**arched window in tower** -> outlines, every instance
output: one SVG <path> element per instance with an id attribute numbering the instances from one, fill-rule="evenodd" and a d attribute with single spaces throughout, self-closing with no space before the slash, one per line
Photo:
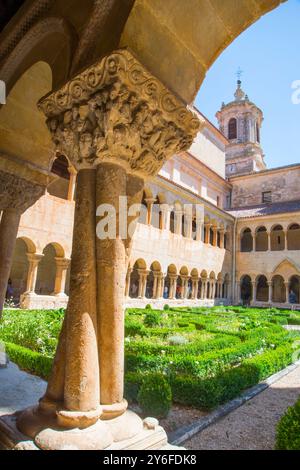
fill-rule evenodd
<path id="1" fill-rule="evenodd" d="M 258 122 L 256 124 L 256 139 L 259 144 L 260 142 L 260 130 Z"/>
<path id="2" fill-rule="evenodd" d="M 231 118 L 228 125 L 228 139 L 231 140 L 237 139 L 237 121 L 235 118 Z"/>

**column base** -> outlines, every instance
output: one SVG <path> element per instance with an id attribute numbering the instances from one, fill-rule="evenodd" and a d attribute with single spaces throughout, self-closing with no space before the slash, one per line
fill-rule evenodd
<path id="1" fill-rule="evenodd" d="M 84 429 L 68 429 L 58 428 L 56 423 L 44 415 L 44 420 L 39 422 L 40 428 L 38 430 L 37 421 L 38 415 L 41 421 L 41 414 L 37 413 L 36 409 L 31 408 L 21 414 L 7 415 L 0 418 L 0 448 L 6 449 L 23 450 L 143 450 L 150 449 L 154 450 L 165 449 L 168 444 L 167 439 L 167 435 L 156 419 L 147 417 L 144 421 L 129 409 L 123 415 L 108 421 L 98 420 L 94 425 Z M 20 432 L 20 415 L 24 423 L 26 421 L 38 431 L 34 439 L 30 439 Z M 30 417 L 32 421 L 29 423 Z"/>

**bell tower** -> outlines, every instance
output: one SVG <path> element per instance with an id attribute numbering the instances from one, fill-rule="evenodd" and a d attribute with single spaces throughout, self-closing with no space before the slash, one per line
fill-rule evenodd
<path id="1" fill-rule="evenodd" d="M 263 119 L 263 112 L 253 103 L 249 99 L 242 89 L 242 81 L 238 79 L 237 84 L 237 88 L 234 95 L 235 100 L 227 104 L 223 103 L 220 111 L 216 114 L 221 132 L 225 135 L 229 142 L 226 148 L 226 177 L 262 171 L 266 168 L 263 151 L 260 142 L 260 136 Z"/>

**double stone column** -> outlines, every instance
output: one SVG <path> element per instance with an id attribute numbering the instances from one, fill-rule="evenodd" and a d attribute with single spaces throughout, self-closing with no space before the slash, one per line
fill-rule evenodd
<path id="1" fill-rule="evenodd" d="M 0 316 L 1 316 L 5 300 L 6 291 L 12 264 L 13 256 L 21 215 L 41 197 L 45 191 L 45 187 L 32 181 L 22 178 L 15 174 L 0 171 L 0 209 L 2 213 L 0 224 Z"/>
<path id="2" fill-rule="evenodd" d="M 200 127 L 200 123 L 193 113 L 142 67 L 128 51 L 122 49 L 106 57 L 77 76 L 58 91 L 51 94 L 40 102 L 40 109 L 47 115 L 47 123 L 57 150 L 68 157 L 78 172 L 77 179 L 75 217 L 71 266 L 69 302 L 47 391 L 37 408 L 23 412 L 18 421 L 19 429 L 32 436 L 42 448 L 45 440 L 49 443 L 49 436 L 44 436 L 45 420 L 50 428 L 88 428 L 96 422 L 115 419 L 126 411 L 127 404 L 123 397 L 124 355 L 124 293 L 133 233 L 138 219 L 145 179 L 155 176 L 168 158 L 177 152 L 188 149 Z M 103 442 L 96 445 L 105 447 L 111 438 L 110 431 L 101 435 Z M 132 432 L 129 425 L 123 432 L 129 438 Z M 138 295 L 143 295 L 143 286 Z M 97 224 L 96 211 L 100 219 Z M 103 229 L 107 225 L 107 234 Z"/>

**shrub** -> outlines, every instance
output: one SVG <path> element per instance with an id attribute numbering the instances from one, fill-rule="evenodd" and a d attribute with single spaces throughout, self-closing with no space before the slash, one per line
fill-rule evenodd
<path id="1" fill-rule="evenodd" d="M 173 346 L 178 346 L 185 345 L 189 343 L 188 339 L 182 336 L 178 335 L 176 336 L 170 336 L 168 339 L 169 344 Z"/>
<path id="2" fill-rule="evenodd" d="M 171 407 L 172 399 L 172 395 L 171 388 L 169 384 L 162 374 L 150 374 L 145 377 L 138 393 L 138 403 L 142 410 L 143 414 L 148 416 L 152 416 L 156 418 L 163 418 L 167 417 Z"/>
<path id="3" fill-rule="evenodd" d="M 144 320 L 144 325 L 151 328 L 152 327 L 159 326 L 161 321 L 161 313 L 157 311 L 150 311 L 146 313 Z"/>
<path id="4" fill-rule="evenodd" d="M 20 368 L 36 375 L 42 378 L 47 379 L 49 376 L 51 371 L 53 360 L 52 358 L 30 350 L 26 348 L 13 344 L 5 342 L 6 351 L 11 361 L 15 362 Z"/>
<path id="5" fill-rule="evenodd" d="M 145 327 L 139 322 L 135 320 L 131 320 L 129 317 L 129 319 L 125 319 L 125 336 L 135 336 L 140 335 L 138 336 L 143 336 L 146 334 Z"/>
<path id="6" fill-rule="evenodd" d="M 169 311 L 170 309 L 169 305 L 167 304 L 165 304 L 164 307 L 164 311 Z"/>
<path id="7" fill-rule="evenodd" d="M 300 450 L 300 397 L 294 407 L 289 407 L 287 411 L 283 417 L 282 417 L 277 426 L 276 443 L 276 450 Z"/>
<path id="8" fill-rule="evenodd" d="M 149 304 L 147 304 L 145 308 L 147 310 L 152 310 L 152 306 Z"/>

